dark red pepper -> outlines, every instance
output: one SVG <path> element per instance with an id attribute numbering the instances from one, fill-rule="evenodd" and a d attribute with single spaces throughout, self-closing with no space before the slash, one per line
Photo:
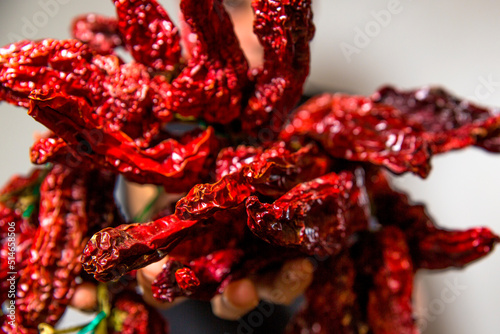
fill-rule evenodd
<path id="1" fill-rule="evenodd" d="M 186 66 L 172 82 L 166 101 L 166 108 L 185 117 L 191 117 L 200 118 L 210 123 L 216 123 L 227 124 L 240 115 L 244 90 L 248 85 L 247 73 L 248 69 L 248 64 L 233 29 L 231 21 L 222 4 L 222 0 L 207 0 L 201 1 L 181 0 L 181 10 L 185 21 L 190 28 L 190 39 L 197 39 L 194 43 L 194 49 L 189 52 L 193 55 L 188 61 Z"/>
<path id="2" fill-rule="evenodd" d="M 84 162 L 89 160 L 99 167 L 123 173 L 130 180 L 141 183 L 151 183 L 163 185 L 173 192 L 180 192 L 186 190 L 198 181 L 207 173 L 204 166 L 216 144 L 213 129 L 209 128 L 203 131 L 195 130 L 186 134 L 178 141 L 168 136 L 157 144 L 151 147 L 143 149 L 131 138 L 123 132 L 103 129 L 91 118 L 92 108 L 83 98 L 69 98 L 63 94 L 54 93 L 46 95 L 39 94 L 32 96 L 30 115 L 57 133 L 80 158 Z M 59 141 L 54 145 L 60 145 Z"/>
<path id="3" fill-rule="evenodd" d="M 153 307 L 145 303 L 142 299 L 142 297 L 131 291 L 125 290 L 115 295 L 112 302 L 113 317 L 116 321 L 108 323 L 108 333 L 113 334 L 149 334 L 153 333 L 162 334 L 166 334 L 170 333 L 168 325 L 160 313 Z"/>
<path id="4" fill-rule="evenodd" d="M 158 275 L 152 286 L 153 292 L 153 296 L 160 301 L 173 301 L 175 297 L 183 296 L 187 296 L 198 299 L 210 299 L 216 293 L 221 293 L 219 288 L 224 279 L 231 273 L 231 269 L 242 259 L 243 251 L 239 249 L 223 249 L 193 260 L 187 264 L 183 264 L 173 258 L 169 258 L 160 275 Z"/>
<path id="5" fill-rule="evenodd" d="M 324 94 L 309 101 L 297 109 L 288 123 L 283 129 L 280 136 L 285 140 L 303 136 L 317 140 L 329 154 L 336 158 L 364 162 L 386 167 L 392 172 L 399 174 L 410 171 L 424 177 L 430 172 L 429 158 L 430 154 L 428 143 L 422 138 L 420 129 L 414 127 L 404 119 L 402 113 L 396 108 L 382 104 L 378 104 L 367 98 L 363 97 L 338 94 Z"/>
<path id="6" fill-rule="evenodd" d="M 61 165 L 55 165 L 45 178 L 40 188 L 40 210 L 39 219 L 40 223 L 30 250 L 30 261 L 21 273 L 17 292 L 18 300 L 16 300 L 18 322 L 25 327 L 36 329 L 39 323 L 44 322 L 55 324 L 62 314 L 72 295 L 76 285 L 75 278 L 80 271 L 81 266 L 79 260 L 87 230 L 85 203 L 86 192 L 85 187 L 86 178 L 71 170 Z"/>
<path id="7" fill-rule="evenodd" d="M 315 33 L 315 28 L 312 19 L 311 0 L 293 0 L 285 1 L 261 0 L 251 2 L 255 13 L 254 31 L 264 49 L 264 58 L 263 67 L 254 70 L 255 80 L 255 88 L 243 113 L 242 125 L 244 129 L 250 133 L 257 133 L 264 127 L 268 128 L 273 134 L 278 133 L 282 125 L 299 100 L 302 93 L 302 87 L 309 72 L 310 58 L 309 43 Z"/>
<path id="8" fill-rule="evenodd" d="M 250 195 L 258 193 L 266 196 L 280 196 L 302 181 L 308 180 L 324 173 L 329 165 L 329 161 L 325 159 L 314 159 L 306 158 L 309 153 L 314 152 L 312 145 L 293 153 L 284 149 L 283 155 L 268 159 L 269 155 L 263 154 L 259 160 L 255 161 L 236 172 L 227 175 L 214 184 L 200 184 L 191 189 L 189 193 L 177 202 L 175 213 L 165 217 L 149 223 L 124 225 L 116 229 L 106 229 L 93 236 L 84 252 L 84 268 L 99 280 L 106 280 L 114 279 L 133 269 L 139 268 L 162 258 L 182 240 L 192 234 L 196 235 L 208 224 L 217 223 L 216 215 L 225 211 L 235 209 L 247 199 Z M 275 148 L 271 148 L 268 152 L 274 152 Z"/>
<path id="9" fill-rule="evenodd" d="M 382 171 L 369 176 L 368 190 L 370 194 L 374 209 L 374 213 L 379 223 L 384 226 L 395 226 L 403 231 L 409 246 L 415 268 L 436 269 L 443 269 L 451 267 L 461 267 L 490 253 L 496 244 L 500 242 L 500 238 L 486 228 L 475 228 L 463 231 L 443 229 L 436 225 L 432 218 L 428 215 L 423 205 L 412 204 L 406 194 L 393 190 L 386 176 Z"/>
<path id="10" fill-rule="evenodd" d="M 374 334 L 390 334 L 394 333 L 409 334 L 418 334 L 419 330 L 416 327 L 412 309 L 413 267 L 408 247 L 405 240 L 403 232 L 395 227 L 386 227 L 376 234 L 376 239 L 380 246 L 381 254 L 381 263 L 373 274 L 373 286 L 370 290 L 368 295 L 367 316 L 368 322 Z"/>
<path id="11" fill-rule="evenodd" d="M 156 0 L 137 0 L 125 1 L 113 0 L 114 4 L 116 8 L 118 20 L 117 24 L 121 39 L 124 45 L 137 62 L 145 65 L 156 71 L 172 72 L 179 63 L 181 51 L 180 46 L 180 37 L 177 29 L 164 9 Z"/>
<path id="12" fill-rule="evenodd" d="M 100 280 L 118 279 L 124 274 L 172 254 L 153 289 L 159 299 L 171 300 L 179 295 L 208 300 L 233 281 L 251 275 L 272 274 L 286 261 L 314 254 L 318 267 L 312 286 L 306 293 L 307 305 L 290 326 L 289 333 L 416 333 L 411 307 L 411 291 L 414 272 L 420 268 L 460 267 L 485 255 L 500 241 L 498 237 L 486 228 L 447 232 L 435 225 L 422 206 L 412 204 L 407 196 L 392 189 L 382 168 L 398 174 L 410 171 L 424 177 L 429 173 L 431 155 L 472 145 L 500 152 L 500 118 L 489 109 L 476 107 L 435 88 L 404 92 L 385 87 L 370 98 L 337 94 L 317 97 L 287 117 L 300 96 L 309 68 L 309 42 L 314 32 L 310 0 L 253 0 L 255 14 L 254 29 L 264 49 L 263 67 L 249 69 L 221 0 L 181 0 L 189 59 L 181 59 L 180 36 L 162 7 L 154 0 L 115 1 L 118 20 L 93 15 L 77 18 L 72 31 L 79 40 L 23 41 L 0 49 L 0 100 L 30 108 L 29 114 L 53 131 L 36 142 L 30 154 L 35 163 L 55 163 L 42 188 L 40 213 L 24 216 L 25 190 L 36 184 L 22 180 L 7 193 L 0 193 L 1 258 L 5 258 L 5 221 L 18 221 L 21 246 L 19 296 L 19 332 L 34 332 L 38 322 L 54 323 L 65 309 L 80 274 L 78 259 L 85 240 L 94 232 L 83 253 L 83 268 Z M 175 204 L 175 211 L 146 224 L 123 224 L 113 197 L 116 172 L 135 182 L 163 185 L 167 192 L 188 192 Z M 107 314 L 120 325 L 108 327 L 110 332 L 137 333 L 167 333 L 164 320 L 129 291 L 135 286 L 124 278 L 108 286 L 125 292 L 113 294 L 115 314 Z M 113 51 L 121 45 L 131 52 L 135 62 L 125 64 Z"/>
<path id="13" fill-rule="evenodd" d="M 71 29 L 73 37 L 87 44 L 98 53 L 103 54 L 112 54 L 115 48 L 123 44 L 121 37 L 118 30 L 118 20 L 113 17 L 106 17 L 93 13 L 76 17 L 73 21 Z"/>
<path id="14" fill-rule="evenodd" d="M 275 245 L 291 247 L 298 247 L 304 254 L 321 256 L 330 255 L 335 255 L 345 248 L 351 235 L 358 230 L 363 230 L 367 228 L 368 222 L 368 216 L 352 215 L 357 211 L 361 210 L 359 201 L 361 192 L 352 173 L 344 172 L 338 175 L 334 173 L 327 174 L 308 182 L 301 183 L 272 203 L 261 203 L 256 196 L 249 197 L 246 201 L 247 212 L 249 217 L 248 224 L 251 231 L 263 240 Z"/>
<path id="15" fill-rule="evenodd" d="M 390 105 L 400 110 L 408 121 L 421 126 L 424 130 L 423 136 L 429 143 L 433 153 L 441 153 L 451 150 L 463 148 L 472 145 L 483 147 L 493 152 L 500 152 L 498 137 L 500 126 L 500 117 L 491 110 L 460 99 L 439 88 L 424 88 L 406 91 L 399 91 L 392 87 L 384 87 L 372 95 L 371 99 L 376 102 Z"/>

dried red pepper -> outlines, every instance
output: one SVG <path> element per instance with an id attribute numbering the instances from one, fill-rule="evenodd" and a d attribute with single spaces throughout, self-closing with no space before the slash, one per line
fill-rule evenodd
<path id="1" fill-rule="evenodd" d="M 500 147 L 498 141 L 498 133 L 500 126 L 500 117 L 491 110 L 477 106 L 469 102 L 462 100 L 439 88 L 424 88 L 407 91 L 399 91 L 392 87 L 383 87 L 370 97 L 373 101 L 390 105 L 400 110 L 408 121 L 423 127 L 424 131 L 422 135 L 429 143 L 433 153 L 440 153 L 473 145 L 484 147 L 493 152 L 500 152 Z"/>
<path id="2" fill-rule="evenodd" d="M 124 45 L 134 58 L 138 62 L 158 71 L 172 72 L 179 63 L 181 50 L 180 47 L 180 39 L 177 28 L 176 28 L 166 12 L 155 0 L 140 0 L 124 1 L 114 0 L 118 18 L 118 29 Z"/>
<path id="3" fill-rule="evenodd" d="M 220 293 L 219 287 L 222 282 L 231 272 L 232 267 L 240 261 L 244 251 L 237 249 L 224 249 L 209 254 L 191 261 L 185 265 L 181 262 L 177 261 L 173 258 L 169 258 L 161 274 L 157 276 L 152 286 L 153 290 L 153 296 L 158 300 L 172 302 L 176 297 L 183 296 L 187 296 L 198 299 L 210 299 L 216 292 Z"/>
<path id="4" fill-rule="evenodd" d="M 19 195 L 19 191 L 25 192 L 41 182 L 39 200 L 33 200 L 31 204 L 36 207 L 29 216 L 38 223 L 36 227 L 20 223 L 19 243 L 16 249 L 16 271 L 18 275 L 16 303 L 16 326 L 12 327 L 7 321 L 2 325 L 7 332 L 19 330 L 37 333 L 38 324 L 43 323 L 56 324 L 69 302 L 76 286 L 76 278 L 81 272 L 80 256 L 83 247 L 90 234 L 107 226 L 115 226 L 121 222 L 121 217 L 115 204 L 113 196 L 116 176 L 108 172 L 90 171 L 69 168 L 62 165 L 55 165 L 46 176 L 39 170 L 20 182 L 13 182 L 4 189 L 3 195 Z"/>
<path id="5" fill-rule="evenodd" d="M 96 14 L 84 14 L 86 15 L 79 16 L 74 19 L 72 25 L 72 36 L 77 39 L 89 45 L 93 49 L 102 54 L 112 54 L 115 48 L 123 44 L 121 37 L 118 30 L 118 20 L 113 17 L 106 17 Z"/>
<path id="6" fill-rule="evenodd" d="M 268 127 L 272 132 L 277 133 L 288 116 L 299 100 L 302 93 L 302 87 L 309 72 L 310 61 L 309 43 L 316 31 L 312 21 L 311 0 L 292 0 L 284 1 L 262 0 L 251 2 L 255 13 L 254 30 L 264 49 L 264 63 L 262 69 L 258 69 L 255 78 L 255 88 L 243 113 L 242 125 L 245 131 L 257 133 L 260 128 L 264 126 Z"/>
<path id="7" fill-rule="evenodd" d="M 153 307 L 145 303 L 142 299 L 142 297 L 130 291 L 122 291 L 114 296 L 112 303 L 113 317 L 114 321 L 109 323 L 108 328 L 108 333 L 113 334 L 151 334 L 149 333 L 165 334 L 169 334 L 169 328 L 167 323 L 158 311 Z"/>
<path id="8" fill-rule="evenodd" d="M 235 173 L 229 174 L 214 184 L 200 184 L 196 186 L 184 197 L 177 202 L 176 209 L 174 214 L 149 223 L 124 225 L 116 229 L 106 229 L 95 235 L 90 241 L 84 252 L 84 267 L 88 272 L 92 272 L 97 279 L 106 280 L 115 279 L 130 270 L 142 267 L 148 264 L 159 260 L 179 242 L 192 233 L 196 234 L 208 221 L 212 222 L 218 213 L 236 208 L 254 192 L 267 196 L 280 196 L 297 184 L 325 173 L 329 163 L 325 158 L 311 159 L 303 157 L 314 150 L 312 145 L 294 153 L 288 152 L 269 160 L 267 154 L 262 155 L 263 159 L 251 163 Z M 271 147 L 270 152 L 275 149 Z"/>
<path id="9" fill-rule="evenodd" d="M 142 183 L 151 183 L 164 185 L 172 192 L 181 192 L 203 177 L 205 164 L 211 151 L 216 144 L 212 128 L 202 131 L 193 131 L 182 137 L 180 142 L 168 137 L 151 148 L 140 149 L 134 140 L 120 131 L 105 131 L 84 115 L 90 114 L 92 109 L 83 98 L 69 98 L 65 95 L 56 93 L 45 95 L 40 94 L 32 96 L 30 115 L 43 124 L 51 128 L 57 124 L 57 128 L 53 128 L 63 140 L 76 150 L 79 146 L 84 148 L 77 151 L 78 155 L 84 159 L 89 159 L 99 166 L 125 174 L 130 180 Z"/>
<path id="10" fill-rule="evenodd" d="M 314 274 L 314 279 L 310 287 L 305 291 L 306 303 L 292 319 L 287 328 L 286 334 L 300 334 L 304 333 L 327 334 L 332 333 L 347 334 L 368 333 L 369 327 L 363 319 L 355 286 L 356 271 L 353 262 L 346 253 L 336 257 L 332 257 L 319 265 Z"/>
<path id="11" fill-rule="evenodd" d="M 486 228 L 475 228 L 463 231 L 441 229 L 427 213 L 424 206 L 411 204 L 409 198 L 405 194 L 392 189 L 387 178 L 383 172 L 372 174 L 368 186 L 374 208 L 374 212 L 378 222 L 384 226 L 395 226 L 403 231 L 409 246 L 415 268 L 438 269 L 443 269 L 451 267 L 456 267 L 460 268 L 490 253 L 493 249 L 495 244 L 500 242 L 500 238 Z"/>
<path id="12" fill-rule="evenodd" d="M 228 283 L 246 276 L 272 272 L 287 260 L 323 254 L 312 285 L 306 294 L 307 305 L 289 328 L 289 332 L 339 333 L 416 333 L 411 307 L 411 289 L 414 272 L 420 268 L 460 267 L 491 252 L 500 239 L 486 228 L 452 232 L 437 227 L 421 205 L 413 205 L 405 195 L 392 189 L 381 166 L 397 174 L 409 171 L 426 177 L 431 155 L 476 144 L 493 152 L 500 151 L 500 118 L 490 110 L 468 104 L 441 90 L 427 89 L 405 92 L 386 87 L 369 98 L 336 94 L 317 97 L 287 117 L 300 96 L 309 68 L 309 42 L 314 32 L 310 0 L 252 1 L 255 14 L 254 29 L 264 49 L 264 66 L 250 70 L 220 0 L 181 0 L 181 10 L 186 24 L 188 61 L 180 58 L 179 33 L 162 7 L 154 0 L 114 1 L 119 19 L 91 15 L 77 18 L 72 31 L 79 40 L 22 42 L 0 49 L 0 100 L 30 108 L 30 114 L 53 132 L 35 143 L 30 154 L 35 163 L 57 163 L 42 186 L 41 223 L 36 236 L 32 236 L 37 215 L 19 219 L 22 196 L 10 196 L 10 202 L 0 201 L 1 221 L 19 220 L 24 261 L 19 262 L 24 275 L 19 286 L 20 330 L 33 332 L 40 321 L 55 322 L 65 308 L 80 270 L 76 260 L 87 235 L 96 231 L 83 252 L 83 267 L 100 280 L 110 280 L 165 257 L 168 252 L 173 256 L 154 285 L 156 296 L 166 301 L 182 295 L 205 300 L 222 291 Z M 168 192 L 189 192 L 177 202 L 174 213 L 145 224 L 124 225 L 112 198 L 116 172 L 136 182 L 162 184 Z M 114 295 L 114 304 L 119 325 L 108 330 L 128 333 L 168 332 L 162 319 L 128 290 L 133 284 L 124 283 L 126 293 Z M 131 52 L 136 62 L 125 64 L 113 51 L 121 45 Z M 266 128 L 271 132 L 267 139 L 259 130 Z M 189 131 L 178 130 L 181 122 L 189 127 Z M 30 284 L 27 277 L 39 277 Z M 24 189 L 32 183 L 19 184 Z M 54 283 L 47 280 L 54 273 Z"/>
<path id="13" fill-rule="evenodd" d="M 291 119 L 281 133 L 281 138 L 289 140 L 297 136 L 304 136 L 317 140 L 333 157 L 354 161 L 369 162 L 376 165 L 384 166 L 394 173 L 399 174 L 410 171 L 424 177 L 430 172 L 429 160 L 430 154 L 427 142 L 422 138 L 420 129 L 412 127 L 402 116 L 401 112 L 393 107 L 375 103 L 368 98 L 338 94 L 334 95 L 324 94 L 309 101 L 295 111 Z"/>
<path id="14" fill-rule="evenodd" d="M 495 244 L 500 243 L 500 237 L 495 235 L 487 228 L 474 228 L 464 231 L 453 231 L 439 230 L 431 231 L 421 239 L 417 241 L 416 249 L 415 249 L 417 264 L 419 268 L 432 269 L 443 269 L 451 267 L 456 267 L 460 268 L 488 254 L 492 251 Z"/>
<path id="15" fill-rule="evenodd" d="M 244 90 L 248 84 L 247 72 L 248 65 L 233 29 L 231 21 L 222 4 L 222 0 L 207 0 L 201 1 L 181 0 L 181 10 L 185 21 L 191 29 L 191 34 L 188 38 L 196 38 L 195 46 L 191 52 L 192 56 L 183 70 L 172 82 L 167 98 L 166 108 L 185 117 L 189 116 L 203 119 L 210 123 L 218 123 L 227 124 L 240 115 Z"/>
<path id="16" fill-rule="evenodd" d="M 381 258 L 382 262 L 373 274 L 373 286 L 369 292 L 367 310 L 367 316 L 369 324 L 374 334 L 389 334 L 393 333 L 412 334 L 418 334 L 419 332 L 415 324 L 412 309 L 413 267 L 408 247 L 405 241 L 404 235 L 397 227 L 387 227 L 378 232 L 376 237 L 381 249 Z"/>
<path id="17" fill-rule="evenodd" d="M 275 245 L 300 248 L 305 254 L 322 256 L 338 254 L 341 250 L 345 248 L 349 237 L 357 230 L 367 229 L 368 217 L 360 217 L 360 215 L 353 215 L 356 211 L 363 210 L 359 201 L 361 191 L 355 183 L 354 175 L 348 172 L 344 172 L 338 175 L 334 173 L 328 174 L 308 182 L 301 183 L 271 204 L 261 203 L 256 196 L 249 197 L 246 201 L 247 212 L 249 217 L 248 224 L 251 231 L 263 240 Z"/>
<path id="18" fill-rule="evenodd" d="M 40 190 L 40 213 L 39 217 L 40 225 L 32 244 L 29 263 L 20 276 L 18 287 L 17 315 L 20 324 L 26 327 L 36 329 L 39 323 L 44 322 L 54 324 L 59 319 L 71 297 L 75 287 L 75 277 L 79 273 L 81 265 L 79 259 L 87 231 L 85 207 L 85 185 L 86 179 L 74 171 L 60 165 L 55 165 L 43 181 Z"/>

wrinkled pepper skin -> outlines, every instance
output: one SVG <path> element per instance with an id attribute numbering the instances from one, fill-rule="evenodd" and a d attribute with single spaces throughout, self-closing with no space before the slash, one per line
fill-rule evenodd
<path id="1" fill-rule="evenodd" d="M 178 201 L 174 214 L 145 224 L 131 224 L 103 230 L 92 237 L 84 251 L 83 255 L 84 269 L 93 273 L 96 279 L 105 281 L 115 279 L 131 270 L 143 267 L 162 258 L 181 241 L 190 235 L 195 234 L 207 223 L 217 223 L 216 215 L 225 211 L 235 209 L 247 199 L 250 195 L 259 193 L 266 196 L 274 196 L 283 194 L 301 181 L 301 177 L 314 177 L 316 173 L 321 174 L 329 164 L 327 160 L 302 159 L 303 155 L 310 151 L 306 148 L 291 154 L 289 152 L 268 161 L 268 155 L 264 154 L 261 158 L 245 166 L 237 172 L 226 175 L 217 182 L 212 184 L 200 184 L 192 188 L 189 193 Z M 303 167 L 308 167 L 306 173 L 302 173 Z"/>
<path id="2" fill-rule="evenodd" d="M 352 215 L 356 210 L 360 189 L 356 187 L 352 173 L 345 172 L 340 174 L 331 173 L 308 182 L 301 183 L 271 204 L 261 203 L 256 196 L 249 197 L 246 201 L 247 213 L 249 217 L 248 226 L 252 232 L 265 241 L 280 246 L 299 247 L 304 254 L 323 256 L 337 254 L 344 248 L 349 236 L 357 230 L 365 229 L 368 224 L 368 217 L 357 221 L 353 219 Z"/>
<path id="3" fill-rule="evenodd" d="M 473 145 L 484 148 L 492 152 L 498 152 L 500 148 L 498 138 L 498 133 L 500 125 L 500 117 L 492 111 L 456 97 L 441 88 L 424 88 L 406 91 L 399 91 L 392 87 L 388 86 L 381 88 L 370 97 L 373 101 L 390 105 L 400 110 L 407 120 L 422 127 L 424 131 L 422 135 L 430 144 L 432 153 L 441 153 Z"/>
<path id="4" fill-rule="evenodd" d="M 16 249 L 16 270 L 18 274 L 16 305 L 16 325 L 13 329 L 7 321 L 1 327 L 8 332 L 20 330 L 37 333 L 38 324 L 42 323 L 55 324 L 62 315 L 72 297 L 77 285 L 77 276 L 81 274 L 80 256 L 85 243 L 91 234 L 105 227 L 118 225 L 122 220 L 115 203 L 113 195 L 117 175 L 96 170 L 74 169 L 61 165 L 54 165 L 49 171 L 35 170 L 29 178 L 12 180 L 2 191 L 3 195 L 8 195 L 6 205 L 12 204 L 12 196 L 31 194 L 35 208 L 28 218 L 34 222 L 30 224 L 25 217 L 18 225 L 18 241 Z"/>
<path id="5" fill-rule="evenodd" d="M 184 21 L 190 28 L 192 36 L 196 36 L 195 48 L 189 52 L 193 55 L 188 61 L 186 66 L 176 78 L 171 82 L 171 88 L 166 101 L 166 108 L 183 116 L 190 116 L 203 119 L 210 123 L 218 123 L 227 124 L 240 116 L 243 95 L 248 86 L 248 64 L 233 29 L 231 21 L 220 0 L 197 1 L 191 0 L 182 0 L 180 5 Z"/>
<path id="6" fill-rule="evenodd" d="M 142 299 L 142 297 L 131 291 L 123 291 L 114 296 L 113 304 L 113 309 L 118 319 L 119 325 L 115 326 L 108 326 L 108 333 L 113 334 L 148 334 L 152 333 L 165 334 L 170 334 L 169 326 L 159 312 L 153 307 L 145 303 Z"/>
<path id="7" fill-rule="evenodd" d="M 81 177 L 77 172 L 61 165 L 55 165 L 45 178 L 40 188 L 40 210 L 39 219 L 40 225 L 33 240 L 30 252 L 30 261 L 20 276 L 17 293 L 19 298 L 17 306 L 19 321 L 24 326 L 36 329 L 39 323 L 44 322 L 54 324 L 60 318 L 74 291 L 76 283 L 75 278 L 80 271 L 81 267 L 79 259 L 87 231 L 87 217 L 85 210 L 86 189 L 85 185 L 86 179 Z"/>
<path id="8" fill-rule="evenodd" d="M 424 206 L 416 204 L 411 204 L 406 194 L 393 190 L 386 175 L 382 171 L 371 175 L 368 188 L 372 198 L 375 215 L 379 223 L 384 226 L 395 226 L 402 230 L 409 246 L 415 269 L 444 269 L 452 267 L 460 268 L 490 253 L 496 244 L 500 241 L 499 237 L 487 228 L 474 228 L 462 231 L 441 229 L 427 213 Z"/>
<path id="9" fill-rule="evenodd" d="M 118 20 L 113 17 L 106 17 L 93 13 L 79 16 L 74 19 L 72 24 L 71 31 L 73 37 L 88 45 L 98 53 L 103 55 L 112 54 L 115 48 L 123 44 L 118 28 Z"/>
<path id="10" fill-rule="evenodd" d="M 380 266 L 376 268 L 373 277 L 373 287 L 369 292 L 367 310 L 367 317 L 374 334 L 388 334 L 392 333 L 413 334 L 419 333 L 414 321 L 412 309 L 413 271 L 413 267 L 408 247 L 404 239 L 404 233 L 395 227 L 388 227 L 378 232 L 376 237 L 381 249 L 381 258 L 382 262 Z"/>
<path id="11" fill-rule="evenodd" d="M 289 0 L 283 1 L 262 0 L 251 2 L 255 13 L 254 30 L 264 50 L 264 63 L 262 69 L 258 69 L 255 79 L 255 89 L 249 100 L 248 104 L 243 113 L 243 129 L 251 133 L 258 132 L 259 128 L 265 126 L 273 133 L 278 133 L 288 115 L 298 102 L 302 93 L 302 88 L 310 69 L 310 54 L 309 43 L 314 35 L 315 29 L 312 19 L 311 0 Z"/>
<path id="12" fill-rule="evenodd" d="M 118 17 L 117 28 L 120 37 L 126 48 L 137 62 L 143 64 L 156 71 L 161 71 L 165 72 L 172 71 L 179 62 L 181 50 L 180 45 L 180 37 L 177 29 L 164 9 L 154 0 L 145 1 L 141 0 L 121 1 L 113 0 Z"/>
<path id="13" fill-rule="evenodd" d="M 315 265 L 312 282 L 305 292 L 305 303 L 287 327 L 288 334 L 394 334 L 418 334 L 412 308 L 413 279 L 418 269 L 460 268 L 492 252 L 500 238 L 485 226 L 462 231 L 441 229 L 421 206 L 391 186 L 388 174 L 413 173 L 424 178 L 431 172 L 431 160 L 435 155 L 475 145 L 494 153 L 500 153 L 500 116 L 491 109 L 479 107 L 436 87 L 402 91 L 387 85 L 368 97 L 338 93 L 318 95 L 297 108 L 310 67 L 310 42 L 314 33 L 310 0 L 252 0 L 254 32 L 263 49 L 263 65 L 250 69 L 222 0 L 180 0 L 181 28 L 177 28 L 157 0 L 113 0 L 117 18 L 88 14 L 77 17 L 71 27 L 73 39 L 22 41 L 0 48 L 0 100 L 28 109 L 28 114 L 51 130 L 37 139 L 29 152 L 32 163 L 49 165 L 46 170 L 38 169 L 28 176 L 13 178 L 0 192 L 0 278 L 6 278 L 11 239 L 17 241 L 17 327 L 10 326 L 6 315 L 0 316 L 2 332 L 35 334 L 40 323 L 56 324 L 81 282 L 95 286 L 99 281 L 108 282 L 96 308 L 107 309 L 102 328 L 107 327 L 108 333 L 169 334 L 168 323 L 136 293 L 135 270 L 169 256 L 152 286 L 154 298 L 167 303 L 179 297 L 208 300 L 221 293 L 230 283 L 246 277 L 273 276 L 288 262 L 309 258 Z M 175 200 L 157 213 L 149 208 L 164 205 L 156 201 L 143 210 L 155 218 L 145 223 L 130 223 L 123 218 L 113 196 L 118 174 L 135 183 L 159 185 Z M 5 301 L 10 284 L 0 283 L 0 297 Z M 122 47 L 134 59 L 128 63 L 119 57 Z"/>

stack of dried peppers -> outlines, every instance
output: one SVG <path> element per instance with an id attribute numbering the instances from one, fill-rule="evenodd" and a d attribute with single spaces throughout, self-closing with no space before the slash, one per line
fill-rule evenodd
<path id="1" fill-rule="evenodd" d="M 286 333 L 418 333 L 411 307 L 413 276 L 419 268 L 438 269 L 461 267 L 489 253 L 500 239 L 485 227 L 456 232 L 439 228 L 420 206 L 392 188 L 386 174 L 411 172 L 425 178 L 430 170 L 430 156 L 473 145 L 500 153 L 500 117 L 489 110 L 464 102 L 437 88 L 403 92 L 387 86 L 369 97 L 325 94 L 314 98 L 292 112 L 302 93 L 302 87 L 309 71 L 309 43 L 314 33 L 310 0 L 253 0 L 254 30 L 264 49 L 264 63 L 260 68 L 249 68 L 221 0 L 181 0 L 181 11 L 187 27 L 181 34 L 164 10 L 155 0 L 115 1 L 117 19 L 92 14 L 79 17 L 73 23 L 73 40 L 22 41 L 0 48 L 0 99 L 28 109 L 31 116 L 51 130 L 31 148 L 31 160 L 37 164 L 51 163 L 27 177 L 15 177 L 0 193 L 2 275 L 7 272 L 9 224 L 15 221 L 17 287 L 15 324 L 2 314 L 2 332 L 36 333 L 40 323 L 54 325 L 63 313 L 77 286 L 88 281 L 111 281 L 108 309 L 114 309 L 116 321 L 107 321 L 108 332 L 141 333 L 168 333 L 168 325 L 134 293 L 134 270 L 171 255 L 153 285 L 154 297 L 167 302 L 179 296 L 209 300 L 231 281 L 281 265 L 286 260 L 308 256 L 317 258 L 314 280 L 306 292 L 306 303 L 289 325 Z M 167 193 L 188 193 L 177 202 L 171 214 L 150 222 L 126 224 L 118 211 L 113 194 L 118 173 L 133 182 L 162 185 Z M 134 60 L 127 64 L 114 52 L 119 46 L 129 50 Z M 10 286 L 2 279 L 1 302 L 6 300 Z"/>

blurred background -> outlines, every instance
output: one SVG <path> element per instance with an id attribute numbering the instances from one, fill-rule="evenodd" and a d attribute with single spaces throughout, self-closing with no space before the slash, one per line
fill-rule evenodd
<path id="1" fill-rule="evenodd" d="M 487 106 L 500 106 L 500 42 L 497 37 L 500 27 L 500 2 L 493 0 L 466 1 L 462 0 L 357 0 L 314 0 L 314 9 L 317 32 L 312 47 L 312 68 L 306 92 L 337 91 L 369 95 L 383 84 L 392 84 L 401 88 L 411 88 L 426 85 L 436 85 L 445 87 L 457 95 Z M 426 203 L 430 212 L 442 226 L 463 229 L 474 226 L 488 226 L 500 234 L 500 157 L 486 154 L 478 149 L 469 149 L 434 158 L 432 175 L 424 181 L 410 175 L 396 178 L 397 186 L 410 192 L 414 200 Z M 426 334 L 450 333 L 459 334 L 500 334 L 500 251 L 496 250 L 492 255 L 462 271 L 455 270 L 438 273 L 420 272 L 417 279 L 419 325 Z M 111 1 L 99 0 L 26 0 L 22 1 L 0 0 L 0 46 L 22 39 L 38 39 L 48 37 L 60 39 L 69 38 L 69 24 L 75 15 L 90 12 L 115 15 Z M 28 149 L 33 142 L 33 134 L 45 130 L 26 114 L 26 110 L 0 104 L 0 184 L 16 173 L 26 173 L 30 168 Z M 177 0 L 160 1 L 176 18 Z M 449 290 L 455 298 L 450 298 Z"/>

